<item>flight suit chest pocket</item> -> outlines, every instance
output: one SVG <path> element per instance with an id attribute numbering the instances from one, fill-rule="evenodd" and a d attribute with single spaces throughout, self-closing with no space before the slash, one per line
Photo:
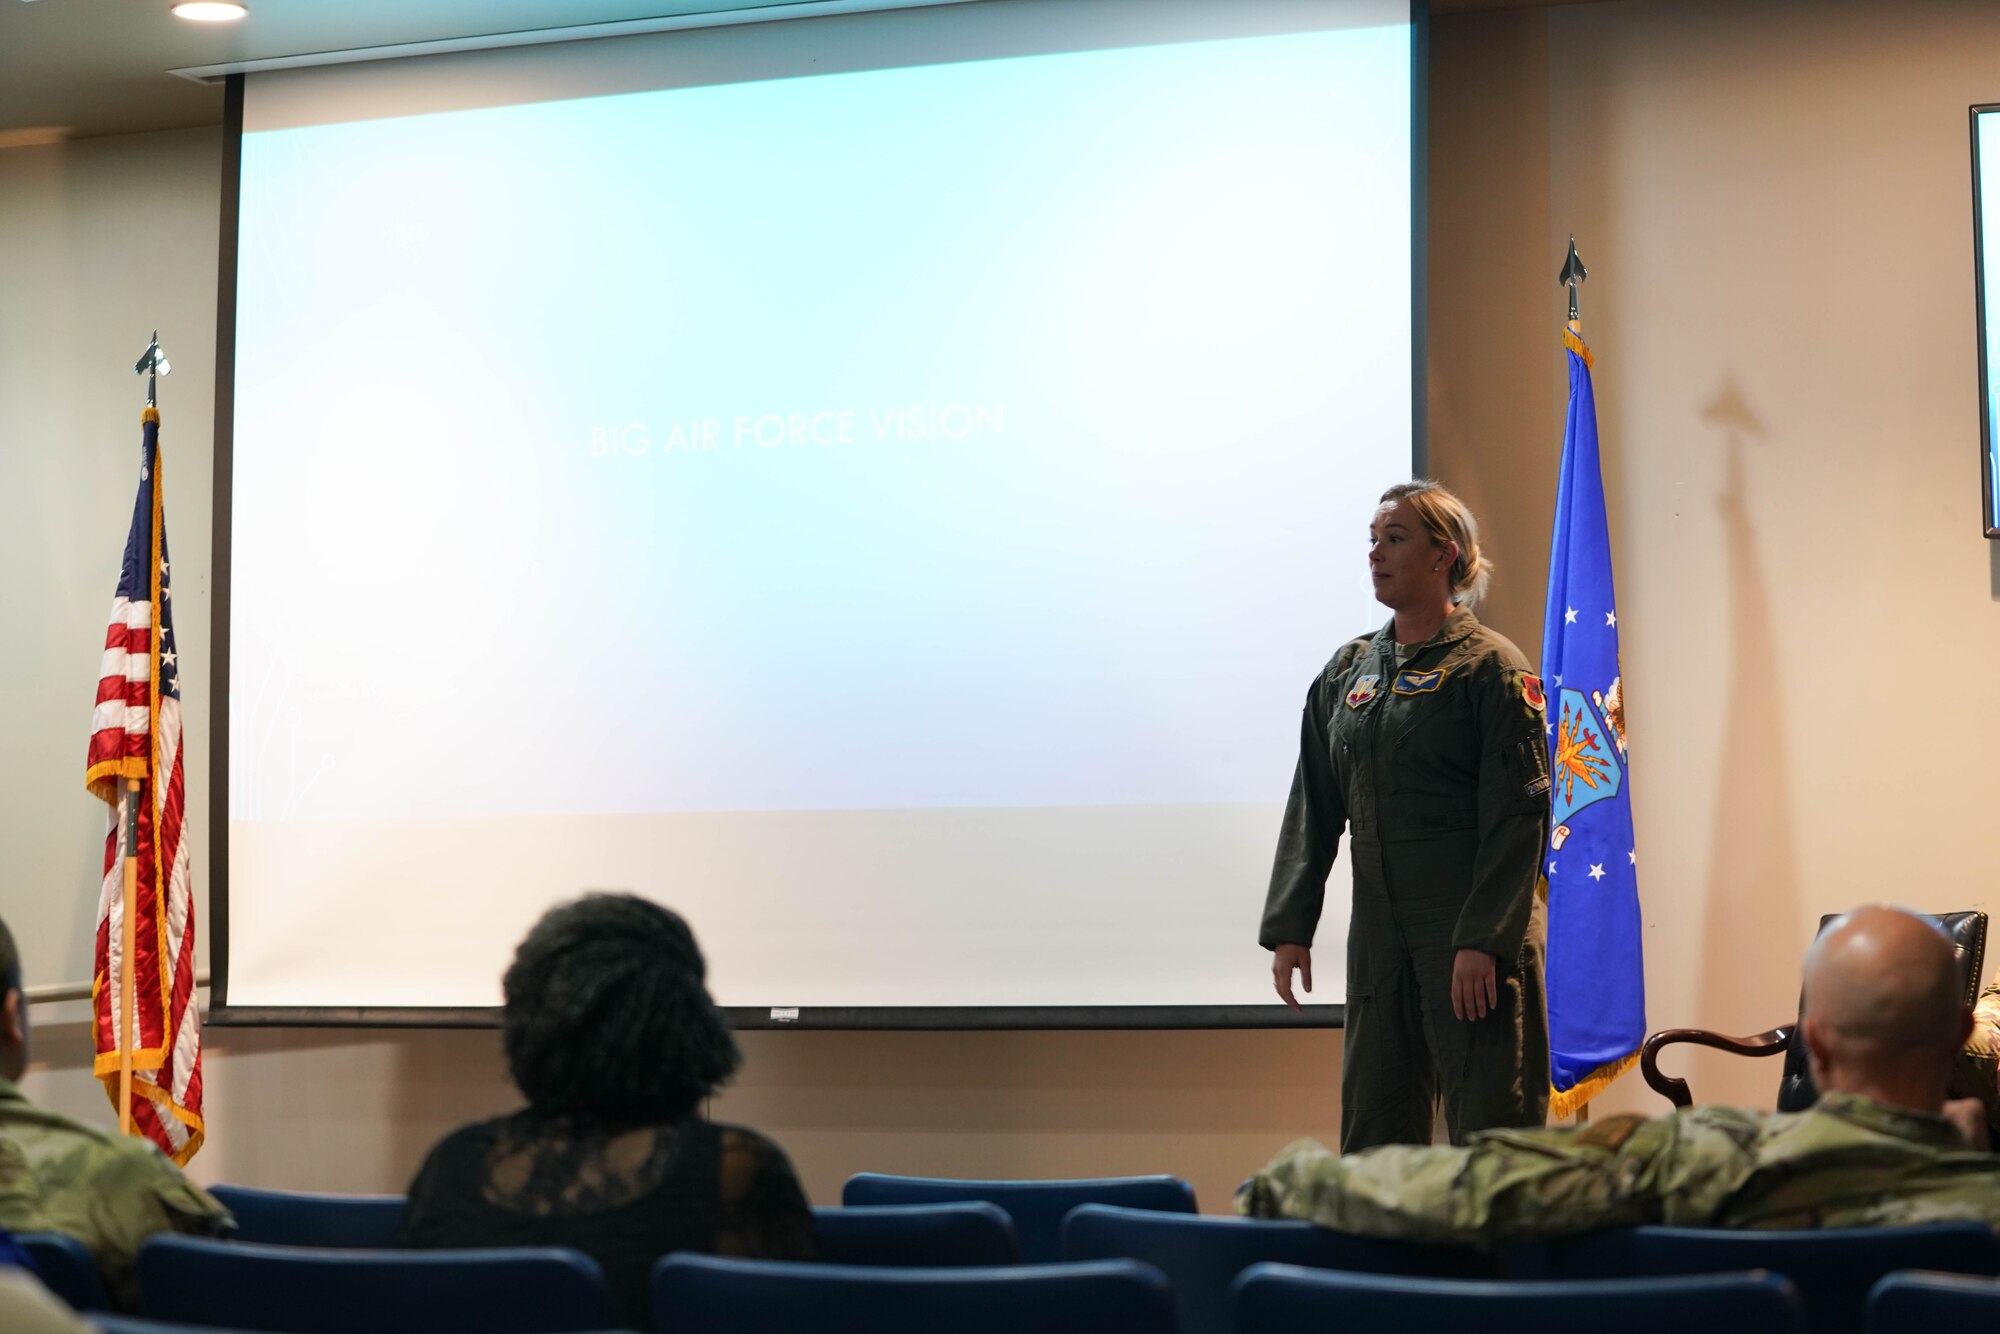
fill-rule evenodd
<path id="1" fill-rule="evenodd" d="M 1448 682 L 1432 690 L 1410 693 L 1394 692 L 1395 717 L 1390 729 L 1398 747 L 1407 747 L 1413 740 L 1424 747 L 1439 744 L 1450 745 L 1470 735 L 1472 720 L 1470 705 L 1463 690 Z"/>
<path id="2" fill-rule="evenodd" d="M 1387 757 L 1391 785 L 1399 791 L 1448 793 L 1469 792 L 1477 777 L 1479 745 L 1470 702 L 1465 692 L 1448 683 L 1434 692 L 1394 696 L 1395 718 L 1384 718 L 1391 748 Z"/>

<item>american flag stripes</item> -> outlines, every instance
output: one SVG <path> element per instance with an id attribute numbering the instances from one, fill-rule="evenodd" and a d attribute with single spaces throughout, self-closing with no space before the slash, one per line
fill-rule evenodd
<path id="1" fill-rule="evenodd" d="M 195 933 L 186 816 L 178 658 L 172 627 L 169 561 L 163 514 L 158 412 L 149 405 L 144 412 L 141 480 L 105 642 L 88 755 L 87 785 L 111 807 L 96 933 L 93 1002 L 97 1074 L 117 1103 L 122 1051 L 129 1045 L 133 1065 L 132 1112 L 134 1129 L 150 1138 L 178 1163 L 186 1163 L 204 1142 L 199 1016 L 195 993 Z M 136 780 L 134 847 L 137 867 L 132 958 L 123 957 L 125 870 L 119 844 L 119 808 L 132 780 Z M 122 1033 L 120 994 L 127 967 L 134 981 L 133 1034 Z"/>

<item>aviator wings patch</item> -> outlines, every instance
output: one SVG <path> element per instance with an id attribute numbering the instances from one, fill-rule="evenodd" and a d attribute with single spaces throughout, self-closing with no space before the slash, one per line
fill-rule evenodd
<path id="1" fill-rule="evenodd" d="M 1447 673 L 1446 668 L 1437 668 L 1426 671 L 1404 670 L 1397 674 L 1392 688 L 1396 694 L 1409 695 L 1435 692 L 1441 685 Z"/>

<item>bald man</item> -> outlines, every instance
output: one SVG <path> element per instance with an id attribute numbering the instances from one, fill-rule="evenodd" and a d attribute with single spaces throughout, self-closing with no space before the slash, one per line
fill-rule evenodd
<path id="1" fill-rule="evenodd" d="M 1259 1217 L 1298 1217 L 1358 1235 L 1494 1246 L 1636 1224 L 1779 1228 L 1895 1225 L 1972 1218 L 2000 1228 L 2000 1159 L 1986 1152 L 1984 1110 L 1976 1100 L 1947 1101 L 1947 1081 L 1973 1021 L 1957 993 L 1951 946 L 1933 922 L 1900 908 L 1868 907 L 1851 912 L 1823 933 L 1807 955 L 1801 1033 L 1821 1100 L 1806 1112 L 1782 1114 L 1700 1107 L 1658 1120 L 1618 1114 L 1579 1128 L 1485 1132 L 1466 1148 L 1390 1146 L 1341 1157 L 1308 1140 L 1293 1144 L 1244 1186 L 1238 1210 Z"/>

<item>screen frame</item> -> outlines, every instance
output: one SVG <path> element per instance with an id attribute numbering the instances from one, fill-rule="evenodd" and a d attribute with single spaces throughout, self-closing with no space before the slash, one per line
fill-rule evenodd
<path id="1" fill-rule="evenodd" d="M 496 1028 L 502 1019 L 500 1007 L 366 1007 L 235 1005 L 229 1004 L 229 715 L 236 315 L 242 152 L 246 75 L 236 71 L 225 76 L 218 281 L 213 498 L 213 604 L 210 647 L 215 701 L 210 713 L 209 909 L 210 1003 L 204 1022 L 217 1026 L 331 1028 Z M 1266 1005 L 962 1007 L 723 1007 L 730 1024 L 738 1029 L 791 1029 L 841 1031 L 1004 1031 L 1343 1028 L 1344 1003 L 1308 1003 L 1295 1012 L 1274 998 Z M 1428 456 L 1426 357 L 1429 0 L 1410 0 L 1411 254 L 1411 476 L 1425 476 Z M 1255 903 L 1245 902 L 1245 934 L 1254 929 Z"/>

